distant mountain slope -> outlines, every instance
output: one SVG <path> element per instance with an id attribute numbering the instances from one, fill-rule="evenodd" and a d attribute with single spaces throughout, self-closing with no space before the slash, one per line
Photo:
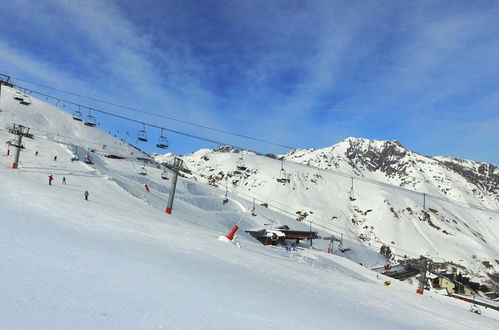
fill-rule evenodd
<path id="1" fill-rule="evenodd" d="M 261 155 L 248 151 L 241 152 L 231 147 L 224 146 L 214 149 L 203 149 L 182 157 L 186 165 L 192 172 L 192 178 L 209 184 L 251 200 L 255 198 L 258 203 L 268 204 L 279 212 L 294 215 L 296 219 L 330 232 L 356 238 L 372 248 L 379 251 L 383 245 L 389 246 L 399 257 L 408 256 L 426 255 L 438 260 L 452 261 L 465 267 L 476 276 L 486 280 L 488 274 L 499 270 L 499 168 L 495 165 L 442 157 L 429 157 L 420 155 L 405 148 L 397 141 L 372 141 L 360 138 L 349 138 L 328 148 L 293 150 L 284 155 Z M 288 182 L 277 182 L 281 174 L 281 157 Z M 156 156 L 158 162 L 167 159 L 172 155 Z M 246 169 L 237 169 L 238 162 L 244 162 Z"/>
<path id="2" fill-rule="evenodd" d="M 376 179 L 388 183 L 427 193 L 435 193 L 447 198 L 491 208 L 499 209 L 499 169 L 496 165 L 443 157 L 429 157 L 420 155 L 405 148 L 397 141 L 376 141 L 359 138 L 349 138 L 331 147 L 314 150 L 294 150 L 285 155 L 284 159 L 325 169 L 336 170 L 354 175 Z"/>

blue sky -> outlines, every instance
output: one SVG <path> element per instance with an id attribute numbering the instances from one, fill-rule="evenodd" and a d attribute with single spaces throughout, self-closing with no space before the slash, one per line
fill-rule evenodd
<path id="1" fill-rule="evenodd" d="M 332 145 L 349 136 L 386 140 L 398 140 L 408 148 L 425 155 L 443 155 L 499 163 L 499 1 L 294 1 L 290 0 L 234 1 L 145 0 L 141 1 L 55 0 L 36 1 L 11 0 L 2 2 L 0 9 L 0 72 L 28 80 L 145 110 L 296 147 L 317 148 Z M 283 153 L 287 150 L 155 117 L 135 113 L 71 96 L 60 95 L 74 101 L 185 132 L 264 152 Z M 172 152 L 185 153 L 214 145 L 169 133 Z M 102 126 L 108 130 L 136 132 L 140 127 L 101 116 Z M 159 135 L 158 131 L 148 130 L 151 137 Z M 58 93 L 33 86 L 50 94 Z"/>

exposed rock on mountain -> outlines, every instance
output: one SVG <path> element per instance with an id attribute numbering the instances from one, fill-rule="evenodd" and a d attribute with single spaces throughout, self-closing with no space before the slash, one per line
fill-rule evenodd
<path id="1" fill-rule="evenodd" d="M 360 138 L 349 138 L 333 146 L 320 149 L 297 149 L 282 155 L 263 156 L 251 151 L 241 151 L 229 146 L 224 146 L 214 149 L 203 149 L 182 157 L 186 166 L 192 171 L 191 177 L 247 199 L 256 201 L 294 217 L 298 220 L 337 234 L 349 235 L 378 251 L 383 246 L 389 247 L 395 257 L 427 255 L 435 259 L 453 261 L 466 267 L 478 277 L 494 273 L 499 264 L 487 263 L 493 268 L 486 268 L 482 262 L 497 259 L 499 252 L 499 171 L 496 165 L 445 157 L 434 157 L 424 156 L 407 149 L 398 141 L 377 141 Z M 237 167 L 242 160 L 245 166 L 244 171 Z"/>

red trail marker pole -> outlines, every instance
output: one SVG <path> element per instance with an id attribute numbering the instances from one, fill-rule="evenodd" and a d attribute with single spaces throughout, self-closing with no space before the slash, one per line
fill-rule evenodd
<path id="1" fill-rule="evenodd" d="M 233 240 L 235 234 L 239 228 L 238 226 L 242 220 L 244 216 L 244 213 L 243 213 L 238 221 L 233 227 L 226 237 L 228 239 L 231 241 Z"/>

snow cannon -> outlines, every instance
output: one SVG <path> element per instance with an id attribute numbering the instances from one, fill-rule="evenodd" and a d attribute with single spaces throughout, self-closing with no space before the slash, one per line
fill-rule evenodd
<path id="1" fill-rule="evenodd" d="M 232 241 L 233 239 L 235 234 L 239 228 L 238 225 L 235 225 L 231 230 L 227 236 L 226 234 L 227 239 L 228 239 Z"/>

